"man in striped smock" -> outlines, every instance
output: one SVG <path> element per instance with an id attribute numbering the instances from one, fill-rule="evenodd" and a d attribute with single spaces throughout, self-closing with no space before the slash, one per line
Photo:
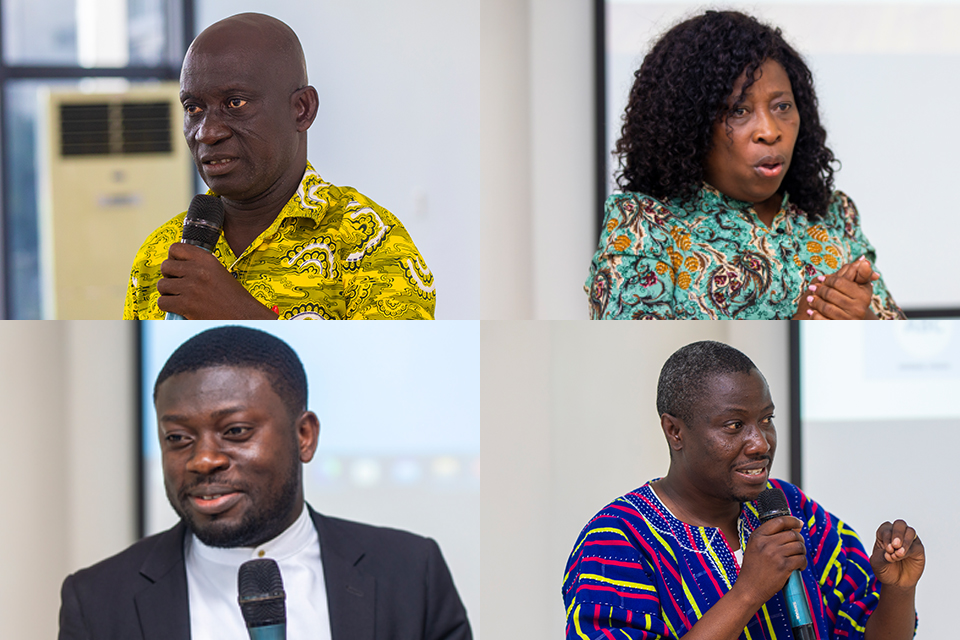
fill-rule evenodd
<path id="1" fill-rule="evenodd" d="M 855 532 L 792 485 L 768 477 L 776 446 L 773 403 L 765 380 L 747 355 L 718 342 L 699 342 L 681 348 L 668 359 L 659 376 L 657 408 L 672 457 L 668 473 L 613 501 L 589 521 L 577 539 L 567 565 L 563 586 L 568 639 L 623 639 L 650 640 L 662 638 L 771 640 L 791 638 L 790 621 L 779 593 L 792 571 L 799 569 L 817 639 L 907 640 L 915 631 L 914 591 L 924 567 L 924 548 L 915 531 L 902 520 L 881 525 L 869 557 Z M 784 491 L 792 515 L 760 522 L 754 501 L 763 489 L 772 486 Z"/>

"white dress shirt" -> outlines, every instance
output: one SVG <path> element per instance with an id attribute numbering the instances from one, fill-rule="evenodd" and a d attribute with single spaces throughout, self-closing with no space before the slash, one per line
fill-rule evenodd
<path id="1" fill-rule="evenodd" d="M 301 514 L 291 526 L 275 538 L 256 547 L 216 548 L 205 545 L 192 534 L 185 538 L 185 556 L 192 640 L 247 640 L 249 636 L 238 603 L 238 572 L 241 564 L 251 559 L 271 558 L 278 562 L 286 595 L 287 637 L 298 640 L 312 639 L 331 640 L 330 621 L 317 531 L 305 505 Z"/>

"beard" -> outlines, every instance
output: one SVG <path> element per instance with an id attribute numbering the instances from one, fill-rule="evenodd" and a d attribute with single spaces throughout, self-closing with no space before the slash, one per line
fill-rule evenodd
<path id="1" fill-rule="evenodd" d="M 291 513 L 296 507 L 300 493 L 301 481 L 298 468 L 292 466 L 277 494 L 273 496 L 267 496 L 250 494 L 254 503 L 252 507 L 246 511 L 240 521 L 236 523 L 223 522 L 215 518 L 208 522 L 198 522 L 193 512 L 182 505 L 189 500 L 185 489 L 175 496 L 168 485 L 167 496 L 170 504 L 190 531 L 207 546 L 223 548 L 246 547 L 254 547 L 279 535 L 289 523 Z M 203 483 L 218 483 L 217 476 L 209 476 Z"/>

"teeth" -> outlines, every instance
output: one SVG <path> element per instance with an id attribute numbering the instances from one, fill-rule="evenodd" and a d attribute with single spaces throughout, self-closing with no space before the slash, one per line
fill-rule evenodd
<path id="1" fill-rule="evenodd" d="M 755 470 L 746 470 L 742 472 L 749 475 L 757 475 L 761 474 L 763 470 L 761 469 L 757 469 Z"/>

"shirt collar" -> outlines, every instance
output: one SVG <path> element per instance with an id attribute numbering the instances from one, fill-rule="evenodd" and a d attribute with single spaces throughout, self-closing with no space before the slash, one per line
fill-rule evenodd
<path id="1" fill-rule="evenodd" d="M 314 168 L 308 161 L 297 190 L 293 196 L 285 205 L 272 224 L 263 234 L 270 235 L 277 229 L 284 219 L 291 217 L 302 217 L 312 219 L 315 227 L 321 222 L 329 201 L 320 191 L 333 185 L 325 182 Z M 217 195 L 208 189 L 207 195 Z"/>
<path id="2" fill-rule="evenodd" d="M 248 560 L 267 557 L 280 561 L 290 558 L 311 544 L 316 544 L 316 531 L 305 502 L 303 509 L 296 521 L 276 537 L 255 547 L 218 548 L 206 545 L 191 533 L 192 550 L 201 561 L 237 567 Z"/>
<path id="3" fill-rule="evenodd" d="M 752 222 L 761 224 L 753 207 L 753 203 L 743 201 L 727 196 L 708 183 L 704 182 L 698 193 L 698 198 L 712 203 L 717 203 L 724 208 L 739 211 L 749 218 Z M 778 218 L 785 214 L 789 203 L 789 194 L 784 191 L 779 210 L 774 217 L 773 227 L 777 225 Z"/>

